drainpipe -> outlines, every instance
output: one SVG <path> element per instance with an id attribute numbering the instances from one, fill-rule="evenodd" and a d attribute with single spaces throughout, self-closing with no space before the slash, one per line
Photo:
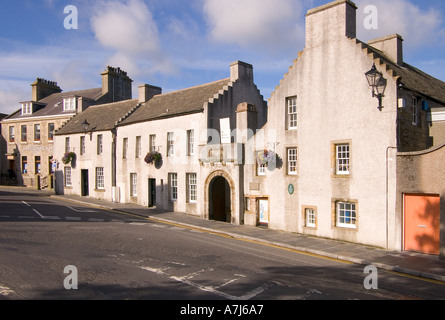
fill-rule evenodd
<path id="1" fill-rule="evenodd" d="M 399 149 L 396 147 L 388 147 L 386 150 L 386 248 L 388 251 L 389 247 L 389 221 L 389 197 L 388 192 L 389 194 L 389 150 L 392 149 Z"/>
<path id="2" fill-rule="evenodd" d="M 112 187 L 116 187 L 116 152 L 117 132 L 116 128 L 114 128 L 111 130 L 112 134 Z"/>

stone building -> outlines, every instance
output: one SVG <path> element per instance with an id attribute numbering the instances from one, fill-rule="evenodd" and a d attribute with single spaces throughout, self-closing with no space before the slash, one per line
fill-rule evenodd
<path id="1" fill-rule="evenodd" d="M 404 164 L 403 171 L 397 156 L 397 152 L 411 152 L 429 149 L 435 143 L 445 143 L 439 131 L 430 130 L 432 113 L 435 121 L 432 126 L 439 128 L 440 111 L 445 105 L 445 84 L 413 67 L 403 61 L 403 38 L 397 34 L 364 43 L 356 38 L 356 5 L 351 1 L 339 0 L 308 11 L 306 18 L 306 45 L 269 99 L 268 120 L 264 131 L 273 131 L 276 136 L 276 141 L 265 140 L 261 137 L 254 137 L 263 141 L 263 148 L 278 155 L 278 163 L 268 170 L 266 165 L 251 165 L 245 173 L 245 191 L 252 208 L 257 209 L 258 199 L 264 199 L 265 213 L 260 219 L 270 228 L 398 250 L 404 250 L 404 237 L 403 212 L 398 204 L 401 192 L 399 187 L 400 177 L 414 169 Z M 372 74 L 384 76 L 380 83 L 385 91 L 380 97 L 364 76 Z M 442 198 L 445 190 L 442 183 Z M 427 192 L 425 188 L 417 191 Z"/>
<path id="2" fill-rule="evenodd" d="M 229 78 L 195 87 L 163 94 L 160 88 L 147 85 L 140 86 L 138 99 L 103 106 L 103 110 L 110 110 L 106 126 L 101 126 L 97 114 L 106 114 L 98 107 L 90 108 L 90 131 L 82 132 L 81 124 L 88 118 L 79 115 L 58 132 L 56 140 L 57 156 L 61 155 L 66 148 L 66 138 L 71 137 L 81 146 L 82 136 L 94 146 L 92 155 L 78 157 L 77 168 L 68 169 L 71 184 L 60 191 L 126 203 L 133 203 L 236 224 L 261 225 L 278 230 L 375 246 L 399 251 L 412 250 L 445 257 L 445 230 L 442 222 L 445 218 L 445 181 L 442 177 L 445 145 L 445 84 L 403 61 L 403 38 L 397 34 L 373 40 L 365 43 L 356 38 L 356 5 L 348 0 L 338 0 L 308 11 L 306 18 L 306 44 L 271 96 L 267 105 L 254 83 L 252 65 L 237 61 L 231 64 Z M 85 181 L 96 181 L 96 188 L 85 192 Z M 96 155 L 100 141 L 107 147 L 101 156 Z M 58 168 L 62 176 L 65 168 Z"/>
<path id="3" fill-rule="evenodd" d="M 252 66 L 244 62 L 236 61 L 230 65 L 230 78 L 174 92 L 154 95 L 146 92 L 147 86 L 140 87 L 141 107 L 117 126 L 117 198 L 124 203 L 135 203 L 146 206 L 182 212 L 208 219 L 220 220 L 240 224 L 244 222 L 244 149 L 245 137 L 249 132 L 253 133 L 267 122 L 267 110 L 266 103 L 254 83 Z M 151 152 L 158 152 L 163 158 L 156 163 L 147 164 L 144 159 Z"/>
<path id="4" fill-rule="evenodd" d="M 67 92 L 63 92 L 56 82 L 38 78 L 31 86 L 32 90 L 31 100 L 22 102 L 20 109 L 3 119 L 2 123 L 2 135 L 6 142 L 6 149 L 2 153 L 3 159 L 1 169 L 2 175 L 12 175 L 15 184 L 39 189 L 44 188 L 53 188 L 54 134 L 65 123 L 77 114 L 82 112 L 92 105 L 101 104 L 109 102 L 131 99 L 131 80 L 126 73 L 118 68 L 108 67 L 102 74 L 102 88 L 91 89 Z"/>
<path id="5" fill-rule="evenodd" d="M 116 184 L 116 125 L 127 117 L 139 107 L 138 99 L 131 99 L 123 101 L 93 106 L 75 116 L 55 133 L 54 159 L 56 164 L 56 193 L 61 194 L 87 196 L 99 199 L 113 200 L 113 191 Z M 71 161 L 64 162 L 65 154 L 72 154 Z"/>

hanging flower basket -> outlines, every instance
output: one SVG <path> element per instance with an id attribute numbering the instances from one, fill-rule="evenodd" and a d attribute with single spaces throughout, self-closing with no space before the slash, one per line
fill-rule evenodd
<path id="1" fill-rule="evenodd" d="M 274 151 L 264 150 L 262 151 L 257 153 L 257 163 L 260 165 L 264 165 L 270 162 L 276 162 L 277 156 L 277 155 Z"/>
<path id="2" fill-rule="evenodd" d="M 76 156 L 74 152 L 67 152 L 69 153 L 65 153 L 65 154 L 62 158 L 62 162 L 67 165 L 68 164 L 69 164 L 73 161 L 74 161 Z"/>
<path id="3" fill-rule="evenodd" d="M 148 164 L 155 164 L 162 160 L 162 156 L 159 152 L 155 151 L 152 151 L 147 154 L 145 158 L 145 162 Z"/>

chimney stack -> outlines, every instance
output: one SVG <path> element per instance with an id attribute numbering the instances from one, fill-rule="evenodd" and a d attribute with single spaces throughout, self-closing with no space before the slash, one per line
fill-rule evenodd
<path id="1" fill-rule="evenodd" d="M 311 48 L 321 46 L 325 43 L 338 40 L 345 37 L 356 38 L 356 13 L 357 7 L 351 0 L 336 0 L 325 5 L 309 10 L 306 16 L 306 48 Z"/>
<path id="2" fill-rule="evenodd" d="M 377 49 L 383 52 L 392 60 L 399 65 L 403 65 L 403 37 L 398 34 L 394 34 L 389 36 L 383 37 L 369 41 L 368 44 Z"/>
<path id="3" fill-rule="evenodd" d="M 144 103 L 149 101 L 153 96 L 162 94 L 162 88 L 153 86 L 146 84 L 142 85 L 141 85 L 138 87 L 139 91 L 139 103 Z"/>
<path id="4" fill-rule="evenodd" d="M 57 82 L 47 80 L 39 78 L 37 78 L 35 82 L 31 84 L 32 90 L 32 101 L 37 102 L 53 94 L 62 92 L 62 90 L 57 84 Z"/>
<path id="5" fill-rule="evenodd" d="M 127 73 L 119 68 L 116 68 L 108 66 L 105 72 L 102 73 L 102 91 L 103 95 L 108 94 L 110 102 L 115 102 L 132 99 L 132 80 L 128 77 Z"/>
<path id="6" fill-rule="evenodd" d="M 252 82 L 253 84 L 253 66 L 247 63 L 239 61 L 234 61 L 236 62 L 231 63 L 230 68 L 231 81 L 234 82 L 238 80 Z"/>

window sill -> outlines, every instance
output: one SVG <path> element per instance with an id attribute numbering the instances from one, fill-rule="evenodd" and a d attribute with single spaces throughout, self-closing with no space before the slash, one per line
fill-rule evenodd
<path id="1" fill-rule="evenodd" d="M 104 189 L 94 189 L 95 192 L 102 192 L 103 193 L 107 191 Z"/>
<path id="2" fill-rule="evenodd" d="M 358 231 L 358 230 L 357 226 L 340 225 L 339 225 L 336 225 L 336 228 L 346 231 Z"/>

